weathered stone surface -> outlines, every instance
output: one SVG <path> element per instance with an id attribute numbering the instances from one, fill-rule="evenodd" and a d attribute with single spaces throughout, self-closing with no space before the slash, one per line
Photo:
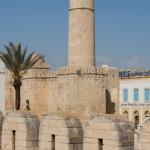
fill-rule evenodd
<path id="1" fill-rule="evenodd" d="M 117 115 L 110 115 L 102 114 L 98 114 L 94 116 L 88 122 L 84 131 L 84 137 L 83 142 L 84 140 L 83 149 L 85 149 L 90 146 L 91 147 L 87 149 L 90 150 L 92 150 L 93 146 L 91 145 L 96 144 L 95 146 L 102 145 L 100 144 L 103 140 L 103 149 L 106 150 L 127 150 L 131 149 L 132 150 L 134 147 L 134 134 L 133 129 L 130 124 L 124 117 Z M 98 146 L 97 148 L 95 147 L 94 149 L 96 149 L 98 150 Z"/>
<path id="2" fill-rule="evenodd" d="M 5 148 L 9 149 L 11 148 L 12 150 L 12 142 L 14 139 L 15 143 L 15 146 L 16 150 L 19 149 L 23 150 L 24 149 L 30 149 L 34 150 L 34 149 L 38 150 L 39 131 L 39 120 L 37 116 L 34 112 L 30 111 L 16 111 L 15 110 L 7 112 L 6 116 L 3 122 L 2 131 L 2 146 L 5 150 Z"/>
<path id="3" fill-rule="evenodd" d="M 40 142 L 39 150 L 48 149 L 46 150 L 51 150 L 51 146 L 54 146 L 54 136 L 55 138 L 55 148 L 61 150 L 67 150 L 65 149 L 72 150 L 82 150 L 83 142 L 83 131 L 80 120 L 75 116 L 71 113 L 67 113 L 54 113 L 45 115 L 45 116 L 42 120 L 39 131 L 39 144 Z M 48 145 L 50 146 L 47 146 Z"/>

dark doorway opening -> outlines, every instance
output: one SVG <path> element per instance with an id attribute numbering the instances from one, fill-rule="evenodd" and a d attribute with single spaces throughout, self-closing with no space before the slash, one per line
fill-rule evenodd
<path id="1" fill-rule="evenodd" d="M 103 150 L 103 139 L 99 139 L 99 150 Z"/>
<path id="2" fill-rule="evenodd" d="M 16 136 L 15 138 L 16 134 L 16 131 L 14 129 L 12 132 L 12 150 L 15 150 L 15 140 Z"/>
<path id="3" fill-rule="evenodd" d="M 52 150 L 55 150 L 55 135 L 52 135 Z"/>
<path id="4" fill-rule="evenodd" d="M 138 127 L 139 121 L 139 116 L 136 115 L 135 118 L 135 129 L 139 128 Z"/>

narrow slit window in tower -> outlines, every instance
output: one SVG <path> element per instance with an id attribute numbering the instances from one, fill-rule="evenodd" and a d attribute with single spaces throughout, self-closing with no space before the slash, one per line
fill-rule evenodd
<path id="1" fill-rule="evenodd" d="M 12 132 L 12 150 L 15 150 L 15 139 L 16 131 L 14 129 Z"/>
<path id="2" fill-rule="evenodd" d="M 52 135 L 52 144 L 51 147 L 52 145 L 52 150 L 55 150 L 55 135 Z"/>
<path id="3" fill-rule="evenodd" d="M 103 139 L 99 139 L 99 149 L 97 150 L 103 150 Z"/>

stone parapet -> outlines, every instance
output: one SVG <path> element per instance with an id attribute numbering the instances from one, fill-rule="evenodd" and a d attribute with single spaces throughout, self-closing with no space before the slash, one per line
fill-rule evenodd
<path id="1" fill-rule="evenodd" d="M 78 67 L 74 66 L 75 67 L 67 67 L 59 68 L 58 67 L 57 72 L 58 77 L 59 75 L 72 74 L 94 74 L 97 75 L 95 74 L 100 75 L 106 75 L 106 68 L 100 67 L 87 67 L 89 66 L 85 67 L 80 67 L 82 66 Z"/>

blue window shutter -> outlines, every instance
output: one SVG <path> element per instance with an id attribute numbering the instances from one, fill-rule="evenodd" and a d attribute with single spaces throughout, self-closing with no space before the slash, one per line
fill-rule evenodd
<path id="1" fill-rule="evenodd" d="M 137 101 L 138 99 L 138 90 L 134 90 L 134 100 Z"/>
<path id="2" fill-rule="evenodd" d="M 149 100 L 149 89 L 145 89 L 145 100 Z"/>
<path id="3" fill-rule="evenodd" d="M 127 101 L 128 93 L 127 92 L 129 91 L 125 90 L 124 91 L 124 101 Z"/>

